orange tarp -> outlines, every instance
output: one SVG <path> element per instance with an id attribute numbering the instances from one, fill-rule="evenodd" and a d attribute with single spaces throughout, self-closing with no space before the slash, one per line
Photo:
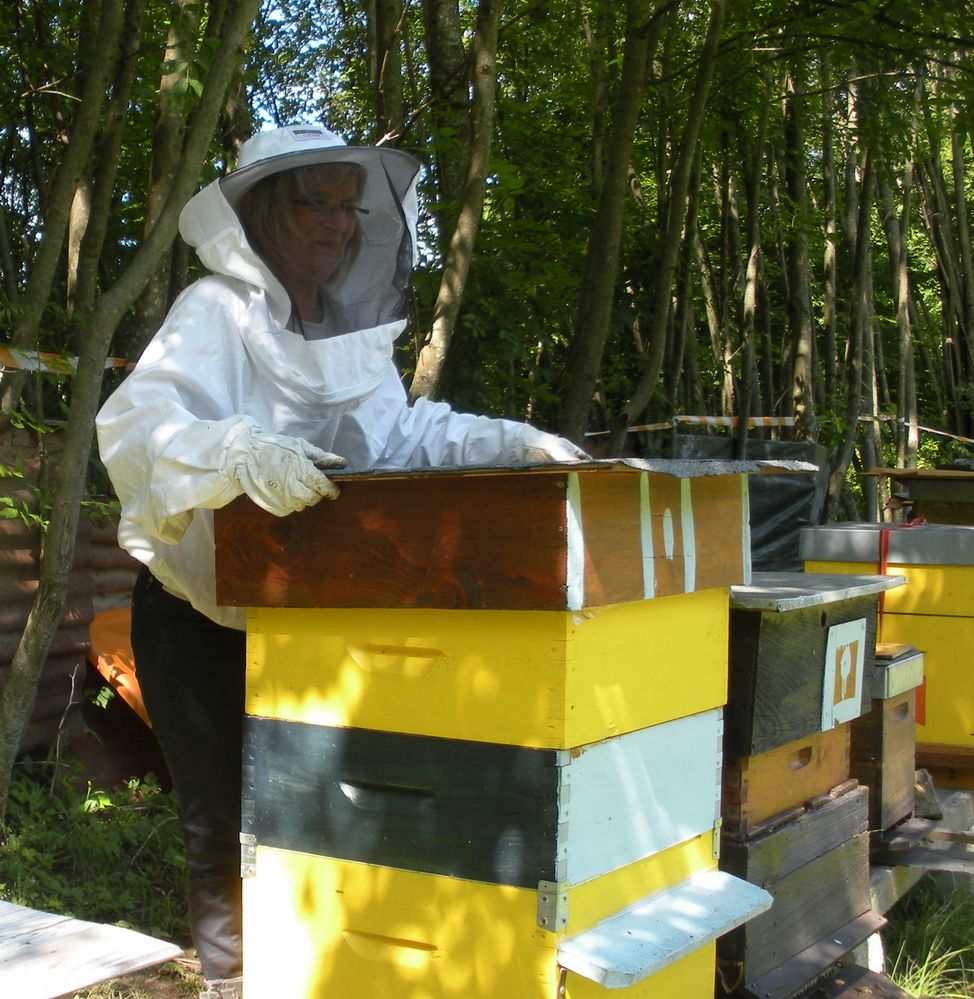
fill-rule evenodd
<path id="1" fill-rule="evenodd" d="M 89 660 L 104 678 L 141 719 L 147 726 L 151 727 L 143 702 L 136 674 L 130 639 L 131 608 L 126 606 L 97 612 L 90 626 L 91 650 L 89 654 Z"/>

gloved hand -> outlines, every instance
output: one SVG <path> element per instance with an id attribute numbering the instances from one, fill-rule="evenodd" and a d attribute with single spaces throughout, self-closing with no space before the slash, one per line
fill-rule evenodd
<path id="1" fill-rule="evenodd" d="M 343 468 L 346 463 L 344 458 L 324 451 L 299 438 L 267 433 L 253 427 L 237 437 L 231 444 L 227 467 L 229 472 L 240 484 L 245 494 L 261 507 L 276 516 L 284 516 L 315 504 L 323 498 L 334 499 L 340 494 L 338 488 L 321 469 Z"/>
<path id="2" fill-rule="evenodd" d="M 525 464 L 536 464 L 585 461 L 590 460 L 590 456 L 567 439 L 528 426 L 520 436 L 520 452 L 517 457 L 517 462 Z"/>

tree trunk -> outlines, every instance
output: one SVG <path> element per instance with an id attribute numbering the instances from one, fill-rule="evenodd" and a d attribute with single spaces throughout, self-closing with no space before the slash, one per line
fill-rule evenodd
<path id="1" fill-rule="evenodd" d="M 813 386 L 814 375 L 813 366 L 814 336 L 810 306 L 807 187 L 805 164 L 805 82 L 797 67 L 786 81 L 785 122 L 784 126 L 786 187 L 792 213 L 787 244 L 787 258 L 789 283 L 788 316 L 789 338 L 792 350 L 792 387 L 793 409 L 796 421 L 796 437 L 813 442 L 818 439 L 818 422 L 814 409 Z"/>
<path id="2" fill-rule="evenodd" d="M 781 181 L 783 169 L 775 148 L 769 144 L 768 155 L 768 185 L 770 212 L 775 236 L 774 243 L 781 299 L 787 303 L 791 297 L 788 270 L 785 230 L 782 217 Z M 774 343 L 769 324 L 766 337 L 767 345 L 765 361 L 768 368 L 768 383 L 770 395 L 775 412 L 781 411 L 782 415 L 793 416 L 794 394 L 785 387 L 789 385 L 793 364 L 792 344 L 786 330 L 781 336 L 780 364 L 774 364 Z"/>
<path id="3" fill-rule="evenodd" d="M 760 391 L 758 386 L 755 344 L 755 323 L 758 300 L 758 286 L 761 268 L 760 190 L 770 102 L 766 77 L 759 110 L 758 125 L 751 156 L 745 175 L 745 192 L 747 207 L 747 260 L 745 269 L 741 320 L 742 362 L 741 395 L 739 413 L 741 417 L 735 435 L 734 455 L 739 459 L 746 458 L 747 442 L 747 417 L 754 414 L 754 403 L 760 404 Z"/>
<path id="4" fill-rule="evenodd" d="M 950 122 L 951 158 L 953 180 L 954 212 L 956 220 L 959 255 L 959 269 L 962 287 L 961 296 L 963 320 L 962 331 L 964 342 L 961 352 L 965 365 L 965 383 L 969 383 L 974 377 L 974 262 L 972 251 L 968 208 L 966 198 L 965 169 L 962 139 L 963 122 L 958 108 L 954 105 L 951 109 Z M 972 428 L 969 421 L 968 429 Z"/>
<path id="5" fill-rule="evenodd" d="M 43 231 L 38 248 L 30 266 L 28 282 L 19 304 L 18 316 L 10 341 L 11 346 L 28 349 L 35 348 L 41 316 L 49 301 L 69 222 L 72 204 L 91 150 L 112 72 L 118 54 L 124 18 L 124 0 L 103 0 L 96 49 L 100 55 L 84 78 L 83 90 L 79 98 L 64 156 L 55 175 L 45 207 Z M 0 375 L 0 411 L 7 419 L 16 406 L 26 379 L 25 372 Z"/>
<path id="6" fill-rule="evenodd" d="M 597 200 L 600 193 L 604 167 L 604 152 L 606 137 L 606 119 L 609 106 L 609 92 L 607 82 L 607 57 L 605 49 L 605 41 L 610 31 L 608 2 L 596 3 L 594 25 L 590 19 L 589 11 L 583 11 L 582 16 L 583 31 L 589 55 L 592 99 L 592 137 L 589 163 L 590 187 L 593 199 Z"/>
<path id="7" fill-rule="evenodd" d="M 680 408 L 679 387 L 681 383 L 681 375 L 688 354 L 694 354 L 694 344 L 688 349 L 688 340 L 691 334 L 693 311 L 692 276 L 693 270 L 691 258 L 701 246 L 696 224 L 699 195 L 699 162 L 695 166 L 691 180 L 686 221 L 686 226 L 675 292 L 675 313 L 672 332 L 672 337 L 668 337 L 670 344 L 664 368 L 664 385 L 673 412 L 678 412 Z M 708 324 L 713 323 L 712 310 L 708 307 Z M 692 396 L 689 392 L 685 395 L 688 400 Z M 644 344 L 640 354 L 645 352 Z"/>
<path id="8" fill-rule="evenodd" d="M 471 114 L 471 139 L 462 201 L 456 227 L 452 236 L 433 313 L 433 321 L 429 339 L 420 352 L 409 395 L 411 399 L 435 396 L 459 314 L 484 204 L 484 186 L 489 163 L 494 117 L 496 85 L 496 51 L 501 0 L 480 0 L 476 33 L 473 44 L 473 104 Z"/>
<path id="9" fill-rule="evenodd" d="M 878 456 L 882 453 L 881 441 L 879 373 L 881 358 L 877 348 L 878 338 L 875 321 L 873 275 L 871 244 L 867 233 L 865 237 L 869 243 L 869 252 L 865 254 L 865 292 L 862 297 L 864 336 L 863 360 L 866 404 L 863 423 L 860 436 L 862 441 L 862 464 L 865 472 L 879 465 Z M 882 519 L 883 487 L 874 476 L 863 476 L 861 480 L 866 518 L 871 522 L 877 522 Z"/>
<path id="10" fill-rule="evenodd" d="M 616 288 L 624 203 L 626 196 L 633 138 L 641 107 L 647 78 L 647 67 L 660 31 L 659 12 L 668 0 L 658 0 L 649 16 L 640 0 L 627 0 L 626 30 L 621 81 L 616 99 L 597 213 L 592 228 L 583 273 L 573 341 L 567 365 L 560 419 L 561 433 L 580 443 L 587 427 L 589 407 L 597 385 L 603 353 L 608 336 L 614 294 Z"/>
<path id="11" fill-rule="evenodd" d="M 897 468 L 915 468 L 918 448 L 918 424 L 913 343 L 913 329 L 910 317 L 910 302 L 911 294 L 908 263 L 907 239 L 909 234 L 914 165 L 909 159 L 904 168 L 902 185 L 903 199 L 900 220 L 898 221 L 892 192 L 885 180 L 880 182 L 879 188 L 889 255 L 894 275 L 894 284 L 899 363 L 896 420 Z"/>
<path id="12" fill-rule="evenodd" d="M 375 0 L 376 76 L 374 83 L 376 99 L 376 116 L 382 141 L 395 145 L 401 139 L 404 120 L 402 78 L 401 34 L 404 11 L 401 0 Z"/>
<path id="13" fill-rule="evenodd" d="M 820 75 L 823 96 L 822 135 L 823 207 L 825 213 L 823 275 L 823 347 L 822 354 L 825 406 L 830 409 L 835 403 L 837 358 L 836 315 L 837 285 L 837 256 L 836 176 L 833 145 L 833 124 L 831 94 L 831 59 L 827 49 L 822 54 Z"/>
<path id="14" fill-rule="evenodd" d="M 963 433 L 959 387 L 964 384 L 964 363 L 961 349 L 963 313 L 961 298 L 961 278 L 959 274 L 947 200 L 943 187 L 939 155 L 934 146 L 935 139 L 931 136 L 931 152 L 916 175 L 922 195 L 921 207 L 937 263 L 937 271 L 941 292 L 941 350 L 946 398 L 947 417 L 956 433 Z"/>
<path id="15" fill-rule="evenodd" d="M 53 497 L 51 519 L 42 544 L 38 591 L 0 697 L 0 822 L 5 815 L 12 767 L 33 705 L 37 682 L 62 614 L 74 550 L 104 366 L 113 333 L 124 314 L 130 308 L 175 234 L 179 212 L 193 190 L 232 74 L 238 63 L 243 45 L 260 0 L 239 0 L 230 4 L 209 67 L 200 99 L 192 114 L 177 175 L 167 204 L 153 229 L 113 286 L 99 298 L 84 329 L 77 371 L 72 381 L 65 444 Z"/>
<path id="16" fill-rule="evenodd" d="M 610 436 L 609 453 L 620 447 L 628 428 L 648 406 L 658 381 L 665 343 L 665 331 L 669 320 L 670 302 L 684 224 L 689 180 L 712 77 L 722 25 L 725 5 L 724 0 L 712 0 L 704 44 L 701 51 L 696 81 L 687 111 L 687 119 L 672 172 L 668 194 L 669 207 L 656 286 L 647 353 L 636 389 L 617 417 Z"/>
<path id="17" fill-rule="evenodd" d="M 457 0 L 423 0 L 426 49 L 430 80 L 431 102 L 430 113 L 434 126 L 433 147 L 439 207 L 436 211 L 437 228 L 442 258 L 446 258 L 452 233 L 455 229 L 465 181 L 468 152 L 470 119 L 469 114 L 467 56 L 463 44 Z"/>
<path id="18" fill-rule="evenodd" d="M 179 157 L 185 125 L 186 107 L 178 92 L 186 72 L 185 68 L 180 71 L 163 72 L 160 82 L 158 113 L 154 130 L 144 233 L 152 229 L 165 203 Z M 161 324 L 169 305 L 171 281 L 171 250 L 165 253 L 138 300 L 132 341 L 125 352 L 129 360 L 136 361 Z M 186 67 L 190 65 L 200 22 L 201 5 L 195 0 L 173 0 L 165 57 L 166 64 Z"/>
<path id="19" fill-rule="evenodd" d="M 871 252 L 869 236 L 869 228 L 874 180 L 872 159 L 867 149 L 862 166 L 862 183 L 858 198 L 858 220 L 855 247 L 851 316 L 847 359 L 845 426 L 843 438 L 835 458 L 831 461 L 825 513 L 827 521 L 835 519 L 840 507 L 846 474 L 852 459 L 858 430 L 863 380 L 863 356 L 868 312 L 866 298 L 868 287 L 868 259 Z"/>

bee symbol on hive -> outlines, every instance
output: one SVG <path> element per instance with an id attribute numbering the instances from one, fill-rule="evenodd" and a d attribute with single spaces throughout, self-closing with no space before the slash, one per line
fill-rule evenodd
<path id="1" fill-rule="evenodd" d="M 834 725 L 849 721 L 859 716 L 863 687 L 864 656 L 866 631 L 864 618 L 832 626 L 829 630 L 826 652 L 822 710 L 822 730 L 831 729 Z"/>

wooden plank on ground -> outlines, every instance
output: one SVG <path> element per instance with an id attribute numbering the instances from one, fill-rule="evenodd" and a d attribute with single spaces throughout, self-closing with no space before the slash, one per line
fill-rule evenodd
<path id="1" fill-rule="evenodd" d="M 0 900 L 0 983 L 4 996 L 19 999 L 56 999 L 102 981 L 162 963 L 181 954 L 181 947 L 120 927 L 93 923 L 30 909 Z"/>

